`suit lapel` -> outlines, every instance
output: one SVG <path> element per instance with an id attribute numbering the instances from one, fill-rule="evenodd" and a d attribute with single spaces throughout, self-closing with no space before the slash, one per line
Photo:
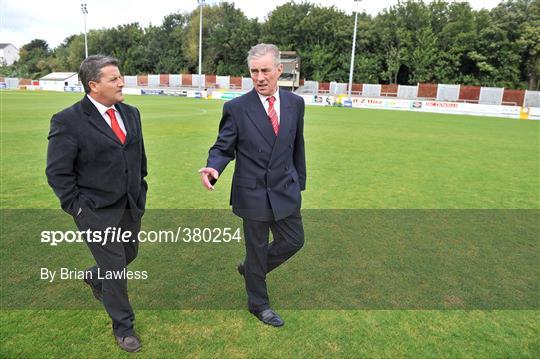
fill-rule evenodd
<path id="1" fill-rule="evenodd" d="M 274 146 L 276 139 L 273 129 L 267 114 L 264 108 L 256 91 L 254 89 L 250 92 L 249 105 L 246 110 L 247 115 L 257 128 L 261 134 L 263 138 L 267 141 L 269 145 Z"/>
<path id="2" fill-rule="evenodd" d="M 279 150 L 282 145 L 287 145 L 286 138 L 288 135 L 294 118 L 293 117 L 292 105 L 289 98 L 285 92 L 280 89 L 279 96 L 280 105 L 279 128 L 278 135 L 271 154 L 270 163 L 275 153 L 279 153 Z"/>
<path id="3" fill-rule="evenodd" d="M 106 122 L 103 117 L 89 99 L 85 96 L 82 101 L 83 112 L 87 115 L 88 122 L 103 134 L 119 144 L 122 145 L 120 141 L 112 129 Z M 121 113 L 123 120 L 125 114 Z M 124 120 L 124 124 L 126 125 L 127 120 Z M 128 131 L 127 128 L 126 126 L 126 131 Z M 127 144 L 127 138 L 126 141 Z"/>
<path id="4" fill-rule="evenodd" d="M 293 115 L 292 106 L 290 99 L 285 91 L 279 89 L 280 93 L 280 120 L 279 129 L 276 146 L 284 142 L 285 138 L 289 134 L 292 123 L 294 119 Z"/>
<path id="5" fill-rule="evenodd" d="M 117 103 L 115 106 L 118 111 L 120 112 L 126 132 L 126 139 L 124 145 L 126 145 L 131 142 L 134 136 L 133 129 L 134 131 L 134 126 L 132 126 L 133 123 L 131 117 L 128 117 L 128 113 L 125 109 L 123 105 L 121 103 Z"/>

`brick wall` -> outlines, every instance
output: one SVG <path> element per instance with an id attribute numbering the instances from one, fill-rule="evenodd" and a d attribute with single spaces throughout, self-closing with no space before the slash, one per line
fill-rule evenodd
<path id="1" fill-rule="evenodd" d="M 436 98 L 438 85 L 436 84 L 420 83 L 418 86 L 418 97 L 424 98 Z"/>
<path id="2" fill-rule="evenodd" d="M 481 87 L 477 86 L 466 86 L 462 85 L 460 87 L 459 100 L 461 100 L 474 103 L 478 101 L 479 99 Z"/>

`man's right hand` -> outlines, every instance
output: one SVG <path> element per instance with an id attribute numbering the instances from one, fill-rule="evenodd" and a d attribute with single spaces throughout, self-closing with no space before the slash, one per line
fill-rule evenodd
<path id="1" fill-rule="evenodd" d="M 201 178 L 202 185 L 209 190 L 214 190 L 214 186 L 212 185 L 210 181 L 218 179 L 219 175 L 218 171 L 213 168 L 207 167 L 203 167 L 205 168 L 201 168 L 198 172 L 200 174 Z"/>

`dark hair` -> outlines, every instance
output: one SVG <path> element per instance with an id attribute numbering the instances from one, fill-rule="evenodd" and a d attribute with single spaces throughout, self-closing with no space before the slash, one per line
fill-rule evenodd
<path id="1" fill-rule="evenodd" d="M 84 88 L 86 94 L 90 93 L 90 89 L 89 84 L 90 81 L 99 82 L 101 75 L 101 68 L 112 65 L 118 67 L 119 63 L 117 59 L 109 56 L 101 55 L 91 55 L 84 60 L 80 65 L 79 74 L 80 80 Z"/>

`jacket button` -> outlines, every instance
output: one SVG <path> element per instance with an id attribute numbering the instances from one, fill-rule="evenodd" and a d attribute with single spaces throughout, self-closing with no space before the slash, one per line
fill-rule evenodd
<path id="1" fill-rule="evenodd" d="M 293 145 L 291 144 L 288 146 L 291 148 L 293 148 Z"/>
<path id="2" fill-rule="evenodd" d="M 259 147 L 258 152 L 261 153 L 262 151 L 261 147 L 260 149 Z"/>
<path id="3" fill-rule="evenodd" d="M 128 172 L 127 168 L 124 172 L 127 174 Z"/>

